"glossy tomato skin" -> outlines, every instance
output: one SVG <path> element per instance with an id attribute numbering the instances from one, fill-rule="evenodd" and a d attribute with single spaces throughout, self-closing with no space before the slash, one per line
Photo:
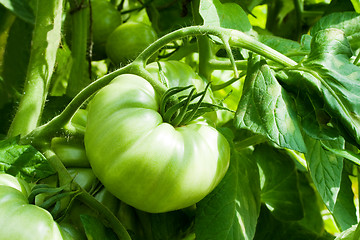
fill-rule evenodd
<path id="1" fill-rule="evenodd" d="M 130 205 L 141 210 L 154 213 L 165 212 L 187 207 L 199 201 L 212 191 L 225 175 L 229 164 L 230 150 L 227 140 L 214 128 L 202 120 L 195 121 L 187 125 L 174 128 L 172 125 L 163 122 L 162 117 L 158 112 L 159 106 L 159 98 L 151 85 L 144 79 L 135 75 L 126 74 L 115 78 L 112 82 L 97 93 L 90 103 L 87 126 L 85 134 L 85 147 L 91 165 L 95 174 L 108 190 L 121 200 Z"/>
<path id="2" fill-rule="evenodd" d="M 136 22 L 126 22 L 115 29 L 110 35 L 107 40 L 106 45 L 106 51 L 107 55 L 115 65 L 125 65 L 136 58 L 142 51 L 157 39 L 157 35 L 153 28 L 147 24 Z"/>
<path id="3" fill-rule="evenodd" d="M 118 26 L 122 24 L 122 17 L 120 12 L 116 10 L 114 6 L 109 1 L 105 0 L 91 0 L 92 12 L 92 39 L 94 43 L 94 57 L 96 60 L 105 58 L 106 56 L 105 45 L 108 37 Z"/>
<path id="4" fill-rule="evenodd" d="M 29 190 L 27 183 L 7 174 L 0 174 L 0 226 L 1 224 L 0 233 L 0 239 L 3 240 L 60 240 L 67 239 L 62 236 L 61 231 L 57 223 L 53 219 L 49 212 L 35 205 L 29 204 L 27 199 Z"/>

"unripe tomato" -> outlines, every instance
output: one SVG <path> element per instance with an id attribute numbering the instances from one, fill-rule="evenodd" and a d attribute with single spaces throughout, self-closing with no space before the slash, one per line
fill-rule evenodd
<path id="1" fill-rule="evenodd" d="M 157 34 L 151 26 L 142 23 L 134 22 L 126 22 L 115 29 L 110 35 L 107 40 L 106 47 L 106 51 L 107 55 L 115 65 L 125 65 L 136 58 L 142 51 L 157 39 Z"/>
<path id="2" fill-rule="evenodd" d="M 101 59 L 106 57 L 105 46 L 107 39 L 112 32 L 122 23 L 121 13 L 115 9 L 114 5 L 112 5 L 109 1 L 105 0 L 91 0 L 92 8 L 92 39 L 94 43 L 94 59 Z"/>
<path id="3" fill-rule="evenodd" d="M 89 167 L 89 163 L 86 154 L 83 141 L 82 139 L 75 137 L 70 138 L 60 137 L 54 137 L 51 141 L 51 147 L 52 149 L 66 167 Z"/>
<path id="4" fill-rule="evenodd" d="M 53 219 L 50 213 L 44 209 L 35 205 L 29 204 L 27 199 L 29 187 L 27 183 L 7 174 L 0 174 L 0 227 L 0 239 L 3 240 L 60 240 L 67 239 L 62 236 L 60 227 L 58 225 Z"/>
<path id="5" fill-rule="evenodd" d="M 164 122 L 159 112 L 159 97 L 152 86 L 144 79 L 135 75 L 126 74 L 117 77 L 107 86 L 100 90 L 89 104 L 87 125 L 85 133 L 85 148 L 90 163 L 95 174 L 108 190 L 119 199 L 132 206 L 141 210 L 154 213 L 170 211 L 187 207 L 192 205 L 199 201 L 214 189 L 226 173 L 229 164 L 230 152 L 229 145 L 225 137 L 203 120 L 198 119 L 186 125 L 176 127 Z"/>

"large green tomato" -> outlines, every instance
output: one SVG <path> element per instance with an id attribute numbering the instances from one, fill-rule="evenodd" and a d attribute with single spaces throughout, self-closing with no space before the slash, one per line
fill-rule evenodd
<path id="1" fill-rule="evenodd" d="M 94 44 L 94 59 L 101 59 L 106 57 L 105 46 L 107 39 L 112 32 L 122 23 L 122 17 L 120 12 L 116 10 L 114 6 L 107 0 L 91 0 L 92 8 L 92 36 Z"/>
<path id="2" fill-rule="evenodd" d="M 60 228 L 56 222 L 53 219 L 50 213 L 44 209 L 35 205 L 29 204 L 27 199 L 29 190 L 28 184 L 8 174 L 0 174 L 0 227 L 0 240 L 7 240 L 58 240 L 67 239 L 62 236 Z"/>
<path id="3" fill-rule="evenodd" d="M 153 87 L 144 79 L 135 75 L 126 74 L 117 77 L 107 86 L 100 90 L 90 102 L 88 110 L 88 120 L 85 135 L 85 148 L 90 163 L 95 174 L 108 190 L 121 200 L 130 205 L 141 210 L 154 213 L 170 211 L 187 207 L 192 205 L 199 201 L 214 189 L 226 173 L 229 164 L 230 152 L 229 145 L 225 137 L 201 118 L 184 126 L 174 127 L 168 123 L 164 122 L 158 111 L 159 107 L 159 99 Z"/>
<path id="4" fill-rule="evenodd" d="M 106 51 L 107 55 L 115 65 L 125 65 L 136 58 L 142 51 L 157 39 L 157 35 L 153 28 L 147 24 L 136 22 L 126 22 L 115 29 L 110 35 L 107 40 L 106 47 Z"/>

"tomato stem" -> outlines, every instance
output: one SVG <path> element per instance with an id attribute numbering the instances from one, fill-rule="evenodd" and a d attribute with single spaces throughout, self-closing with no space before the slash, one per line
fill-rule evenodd
<path id="1" fill-rule="evenodd" d="M 45 124 L 40 126 L 30 133 L 24 137 L 21 141 L 24 144 L 32 143 L 33 145 L 37 145 L 43 138 L 47 138 L 51 137 L 50 135 L 54 133 L 64 126 L 87 99 L 97 91 L 108 84 L 115 77 L 121 74 L 128 73 L 130 72 L 129 67 L 130 69 L 131 65 L 127 65 L 126 67 L 119 69 L 100 78 L 97 81 L 93 82 L 77 94 L 61 113 Z"/>
<path id="2" fill-rule="evenodd" d="M 240 31 L 236 30 L 230 30 L 228 34 L 230 35 L 229 41 L 229 45 L 237 47 L 245 48 L 276 62 L 286 67 L 289 67 L 297 65 L 297 64 L 298 63 L 277 51 L 262 43 L 256 40 L 250 36 Z"/>
<path id="3" fill-rule="evenodd" d="M 238 77 L 235 77 L 221 84 L 216 85 L 212 85 L 211 87 L 212 91 L 217 91 L 223 89 L 237 81 L 241 78 L 245 76 L 247 72 L 245 71 L 243 71 L 243 73 L 242 71 Z"/>
<path id="4" fill-rule="evenodd" d="M 73 31 L 71 44 L 71 51 L 73 62 L 71 69 L 67 88 L 66 93 L 68 96 L 73 97 L 82 89 L 87 86 L 90 82 L 90 78 L 89 74 L 87 70 L 88 62 L 86 58 L 86 53 L 88 45 L 87 43 L 88 39 L 89 19 L 89 7 L 85 7 L 79 8 L 79 10 L 74 12 L 70 15 L 72 23 L 72 31 Z"/>
<path id="5" fill-rule="evenodd" d="M 212 59 L 208 61 L 208 63 L 211 67 L 212 69 L 223 70 L 232 70 L 233 68 L 231 61 L 228 59 L 224 60 Z M 247 70 L 247 60 L 236 60 L 235 63 L 238 70 Z"/>
<path id="6" fill-rule="evenodd" d="M 61 32 L 61 21 L 63 1 L 61 0 L 52 1 L 42 0 L 38 0 L 36 3 L 36 19 L 33 34 L 32 44 L 30 57 L 24 90 L 24 94 L 21 99 L 20 103 L 9 130 L 8 137 L 20 135 L 23 136 L 27 134 L 37 127 L 40 121 L 47 94 L 50 81 L 54 67 L 57 49 L 60 42 Z"/>

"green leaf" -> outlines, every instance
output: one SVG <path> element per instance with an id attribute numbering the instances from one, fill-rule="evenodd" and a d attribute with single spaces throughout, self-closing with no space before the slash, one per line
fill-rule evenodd
<path id="1" fill-rule="evenodd" d="M 222 4 L 219 0 L 200 0 L 200 7 L 199 11 L 204 21 L 204 25 L 221 27 L 226 28 L 239 30 L 243 32 L 249 32 L 252 28 L 246 13 L 241 7 L 240 5 L 233 3 L 226 3 Z"/>
<path id="2" fill-rule="evenodd" d="M 360 224 L 356 225 L 355 225 L 345 231 L 341 232 L 335 239 L 336 240 L 355 240 L 360 238 Z"/>
<path id="3" fill-rule="evenodd" d="M 150 220 L 153 240 L 162 240 L 167 239 L 171 240 L 182 239 L 185 235 L 187 229 L 191 224 L 190 218 L 182 211 L 175 211 L 171 212 L 158 214 L 150 214 Z"/>
<path id="4" fill-rule="evenodd" d="M 344 168 L 342 173 L 342 177 L 341 181 L 340 190 L 338 194 L 333 213 L 334 218 L 341 231 L 343 231 L 358 223 L 357 222 L 356 208 L 353 200 L 354 198 L 354 194 L 352 190 L 352 183 L 349 178 L 349 174 Z"/>
<path id="5" fill-rule="evenodd" d="M 339 137 L 340 135 L 339 131 L 335 128 L 328 124 L 330 117 L 325 110 L 323 102 L 316 97 L 311 97 L 307 94 L 298 94 L 295 100 L 295 102 L 297 113 L 300 119 L 302 129 L 305 133 L 313 138 L 321 140 L 333 140 Z"/>
<path id="6" fill-rule="evenodd" d="M 347 159 L 358 165 L 360 165 L 360 155 L 348 150 L 344 149 L 338 149 L 332 148 L 324 143 L 322 142 L 321 141 L 322 146 L 327 150 L 331 152 L 340 157 L 342 157 Z"/>
<path id="7" fill-rule="evenodd" d="M 360 13 L 360 0 L 351 0 L 352 3 L 354 8 L 357 13 Z"/>
<path id="8" fill-rule="evenodd" d="M 305 155 L 306 160 L 309 168 L 312 180 L 322 199 L 325 204 L 331 213 L 334 211 L 336 200 L 340 190 L 341 178 L 343 166 L 343 159 L 330 152 L 325 150 L 322 146 L 321 141 L 309 137 L 305 137 L 305 141 L 308 151 Z M 338 148 L 344 148 L 344 140 L 340 139 L 330 141 L 326 141 L 326 144 Z"/>
<path id="9" fill-rule="evenodd" d="M 114 232 L 109 228 L 108 228 L 96 217 L 88 215 L 80 215 L 80 218 L 84 228 L 87 239 L 96 240 L 105 240 L 103 239 L 110 240 L 117 240 L 117 238 Z"/>
<path id="10" fill-rule="evenodd" d="M 254 159 L 256 159 L 260 170 L 261 184 L 261 199 L 276 218 L 284 220 L 301 220 L 304 216 L 303 208 L 298 187 L 298 182 L 296 169 L 294 161 L 286 154 L 266 144 L 256 146 L 254 153 Z"/>
<path id="11" fill-rule="evenodd" d="M 207 196 L 201 201 L 197 205 L 195 224 L 196 239 L 200 240 L 204 239 L 211 240 L 230 240 L 253 239 L 260 210 L 260 193 L 259 172 L 255 161 L 251 157 L 250 153 L 243 151 L 241 152 L 233 152 L 228 171 L 224 178 L 216 188 Z"/>
<path id="12" fill-rule="evenodd" d="M 293 89 L 295 93 L 303 97 L 308 94 L 315 107 L 320 105 L 325 113 L 331 117 L 325 124 L 328 126 L 333 126 L 337 128 L 347 140 L 354 144 L 360 145 L 360 94 L 360 68 L 354 65 L 349 61 L 352 54 L 349 43 L 341 30 L 335 29 L 327 29 L 318 32 L 313 38 L 311 52 L 306 61 L 304 61 L 304 67 L 299 66 L 292 69 L 285 70 L 287 77 L 281 77 L 284 84 L 288 85 L 287 89 Z"/>
<path id="13" fill-rule="evenodd" d="M 308 172 L 298 172 L 298 179 L 299 189 L 304 211 L 304 218 L 299 221 L 300 225 L 312 232 L 320 234 L 324 231 L 324 224 L 321 213 L 320 202 L 318 198 L 318 195 L 309 179 Z"/>
<path id="14" fill-rule="evenodd" d="M 35 20 L 35 18 L 32 10 L 28 3 L 28 1 L 24 0 L 0 0 L 0 3 L 16 15 L 16 16 L 29 23 L 34 24 Z"/>
<path id="15" fill-rule="evenodd" d="M 45 157 L 38 151 L 30 145 L 20 145 L 18 144 L 20 137 L 14 137 L 4 140 L 0 141 L 0 170 L 6 173 L 10 174 L 14 176 L 20 177 L 29 182 L 34 182 L 40 179 L 45 178 L 55 173 L 55 172 Z"/>
<path id="16" fill-rule="evenodd" d="M 320 19 L 312 28 L 310 32 L 311 35 L 315 37 L 316 33 L 322 30 L 330 28 L 336 28 L 342 30 L 345 34 L 348 39 L 353 50 L 355 50 L 360 47 L 360 14 L 355 12 L 337 12 L 325 16 Z"/>
<path id="17" fill-rule="evenodd" d="M 283 239 L 290 240 L 332 240 L 333 237 L 322 236 L 310 231 L 302 226 L 297 222 L 289 221 L 283 221 L 279 220 L 273 216 L 271 212 L 264 206 L 262 206 L 256 231 L 256 236 L 255 234 L 254 240 L 285 240 Z"/>
<path id="18" fill-rule="evenodd" d="M 248 74 L 246 77 L 243 90 L 243 94 L 240 100 L 235 117 L 235 126 L 240 129 L 246 129 L 266 137 L 271 141 L 277 144 L 281 147 L 296 150 L 302 152 L 306 152 L 306 148 L 304 143 L 296 114 L 292 106 L 292 101 L 286 92 L 277 81 L 270 68 L 263 59 L 261 62 L 258 57 L 249 61 L 248 68 Z"/>

